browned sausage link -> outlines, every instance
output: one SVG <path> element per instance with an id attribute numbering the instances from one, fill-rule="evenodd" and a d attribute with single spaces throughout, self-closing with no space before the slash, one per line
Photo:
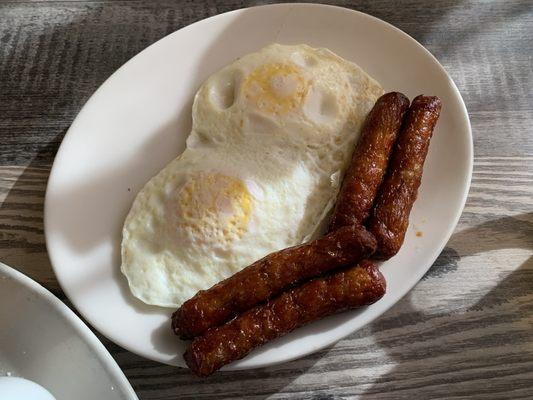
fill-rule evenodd
<path id="1" fill-rule="evenodd" d="M 354 264 L 369 256 L 375 251 L 376 242 L 373 236 L 361 226 L 349 226 L 303 245 L 293 247 L 270 254 L 239 272 L 205 291 L 200 291 L 191 299 L 187 301 L 172 315 L 172 330 L 182 338 L 190 338 L 203 334 L 209 328 L 220 325 L 242 312 L 259 304 L 300 282 L 310 279 L 330 270 Z"/>
<path id="2" fill-rule="evenodd" d="M 388 259 L 396 254 L 403 243 L 409 220 L 409 216 L 420 185 L 423 171 L 423 165 L 428 151 L 430 140 L 441 110 L 441 102 L 438 97 L 418 96 L 413 101 L 408 111 L 392 155 L 391 160 L 387 174 L 379 190 L 375 205 L 367 225 L 378 241 L 378 250 L 375 256 L 381 259 Z"/>
<path id="3" fill-rule="evenodd" d="M 301 286 L 294 288 L 267 302 L 248 311 L 222 326 L 211 329 L 204 335 L 193 340 L 183 356 L 190 369 L 199 376 L 207 376 L 228 363 L 242 358 L 255 348 L 292 331 L 296 328 L 334 313 L 374 303 L 384 295 L 386 286 L 383 276 L 372 262 L 364 261 L 357 266 L 323 277 L 315 279 Z"/>
<path id="4" fill-rule="evenodd" d="M 363 126 L 360 138 L 354 150 L 351 162 L 346 171 L 329 227 L 329 231 L 333 231 L 342 226 L 357 224 L 362 224 L 367 218 L 372 207 L 376 194 L 385 174 L 391 151 L 401 125 L 405 113 L 409 106 L 409 99 L 401 93 L 391 92 L 380 97 L 367 117 Z"/>

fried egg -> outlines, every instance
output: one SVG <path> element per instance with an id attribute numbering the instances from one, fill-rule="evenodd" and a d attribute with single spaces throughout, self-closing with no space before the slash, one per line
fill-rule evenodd
<path id="1" fill-rule="evenodd" d="M 339 190 L 339 179 L 348 162 L 364 118 L 383 91 L 380 85 L 354 64 L 345 60 L 326 49 L 315 49 L 305 45 L 292 46 L 273 44 L 241 58 L 209 77 L 196 93 L 192 112 L 193 124 L 185 151 L 148 182 L 138 194 L 124 224 L 121 253 L 122 257 L 121 271 L 126 276 L 133 295 L 146 303 L 167 307 L 178 307 L 198 291 L 210 287 L 271 252 L 301 243 L 318 234 Z"/>

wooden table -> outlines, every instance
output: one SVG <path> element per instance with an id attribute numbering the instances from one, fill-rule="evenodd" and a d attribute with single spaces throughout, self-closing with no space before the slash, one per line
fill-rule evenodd
<path id="1" fill-rule="evenodd" d="M 371 1 L 339 2 L 387 21 L 416 38 L 440 60 L 457 84 L 468 106 L 474 134 L 475 160 L 472 185 L 465 210 L 453 237 L 425 277 L 405 298 L 374 323 L 329 348 L 299 360 L 274 367 L 257 370 L 216 374 L 208 380 L 199 380 L 184 369 L 170 367 L 145 360 L 100 337 L 132 383 L 141 399 L 260 398 L 329 399 L 349 398 L 372 399 L 418 399 L 437 398 L 508 399 L 533 398 L 533 4 L 529 1 Z M 165 35 L 198 20 L 245 5 L 255 5 L 263 2 L 224 1 L 222 5 L 215 2 L 135 1 L 1 1 L 0 14 L 0 260 L 31 276 L 68 303 L 54 276 L 46 253 L 43 230 L 43 202 L 46 183 L 55 153 L 69 125 L 86 100 L 107 77 L 132 56 Z"/>

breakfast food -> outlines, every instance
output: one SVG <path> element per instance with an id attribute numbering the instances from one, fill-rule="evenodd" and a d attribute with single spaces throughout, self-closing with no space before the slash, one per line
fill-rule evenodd
<path id="1" fill-rule="evenodd" d="M 284 257 L 276 258 L 287 250 L 290 255 L 294 248 L 275 253 L 271 263 L 268 256 L 257 262 L 263 266 L 247 269 L 207 291 L 200 293 L 178 311 L 173 315 L 173 328 L 176 334 L 189 337 L 199 334 L 188 347 L 184 355 L 185 360 L 190 369 L 199 376 L 207 376 L 223 366 L 244 356 L 254 349 L 305 324 L 337 312 L 370 304 L 382 297 L 385 292 L 385 280 L 374 264 L 367 260 L 331 273 L 336 266 L 320 267 L 313 262 L 322 261 L 336 264 L 338 254 L 326 252 L 329 257 L 317 257 L 308 251 L 296 252 L 300 264 L 294 264 Z M 412 206 L 416 198 L 430 139 L 441 109 L 440 100 L 436 97 L 417 96 L 406 114 L 407 100 L 400 93 L 390 93 L 380 98 L 367 119 L 363 136 L 347 169 L 330 225 L 330 232 L 324 239 L 330 239 L 351 230 L 365 232 L 359 224 L 366 219 L 373 204 L 368 224 L 369 229 L 379 237 L 380 257 L 389 257 L 395 254 L 403 242 Z M 317 277 L 310 281 L 291 288 L 276 286 L 279 290 L 271 289 L 282 276 L 291 277 L 295 271 L 302 280 L 326 271 L 328 275 Z M 389 162 L 389 156 L 396 133 L 401 126 L 401 130 Z M 257 306 L 257 301 L 262 301 L 282 290 L 286 291 Z M 215 326 L 231 317 L 235 318 L 221 326 Z M 269 275 L 261 272 L 269 266 L 272 270 Z M 312 247 L 316 242 L 297 248 Z M 257 297 L 256 290 L 263 294 Z M 248 272 L 251 278 L 245 279 Z"/>
<path id="2" fill-rule="evenodd" d="M 197 91 L 192 110 L 193 123 L 185 151 L 155 176 L 139 192 L 126 219 L 123 230 L 121 270 L 126 277 L 133 295 L 149 304 L 177 308 L 172 317 L 172 331 L 183 339 L 193 339 L 183 357 L 196 375 L 207 376 L 224 365 L 241 358 L 255 348 L 308 323 L 334 313 L 374 303 L 385 294 L 385 279 L 370 258 L 387 259 L 397 253 L 403 242 L 413 204 L 416 199 L 429 144 L 442 105 L 437 97 L 417 96 L 409 108 L 409 100 L 397 91 L 383 95 L 383 88 L 357 66 L 324 49 L 315 49 L 305 45 L 289 46 L 273 44 L 241 58 L 212 75 Z"/>
<path id="3" fill-rule="evenodd" d="M 326 245 L 323 239 L 310 244 L 272 254 L 206 291 L 201 291 L 181 306 L 173 315 L 172 326 L 175 333 L 185 340 L 203 334 L 207 329 L 221 324 L 238 314 L 280 292 L 290 285 L 314 277 L 327 270 L 340 267 L 338 256 L 317 258 L 308 249 L 314 250 Z M 392 92 L 380 97 L 368 115 L 363 126 L 361 136 L 355 147 L 350 164 L 347 168 L 331 219 L 330 226 L 331 233 L 340 227 L 348 226 L 354 229 L 366 219 L 374 201 L 379 186 L 385 173 L 391 151 L 410 101 L 402 93 Z M 298 260 L 297 268 L 293 267 L 291 260 Z M 310 267 L 311 262 L 318 263 L 319 271 L 316 266 Z M 337 237 L 340 233 L 334 233 L 331 237 Z M 365 239 L 370 243 L 370 239 L 366 234 Z M 353 260 L 354 264 L 363 257 Z M 278 274 L 282 268 L 284 275 Z M 324 255 L 327 251 L 319 250 Z M 281 277 L 287 280 L 281 282 Z M 255 290 L 249 291 L 250 286 Z"/>
<path id="4" fill-rule="evenodd" d="M 350 151 L 358 137 L 364 118 L 383 91 L 380 86 L 357 66 L 324 49 L 316 49 L 303 45 L 293 46 L 271 45 L 259 51 L 242 57 L 213 75 L 202 85 L 195 96 L 192 115 L 193 123 L 185 151 L 148 182 L 137 196 L 124 224 L 121 253 L 122 257 L 121 271 L 126 276 L 133 295 L 146 303 L 168 307 L 177 307 L 197 293 L 236 273 L 246 266 L 270 253 L 302 243 L 317 236 L 333 204 L 340 185 L 340 175 L 350 160 Z"/>
<path id="5" fill-rule="evenodd" d="M 352 160 L 345 173 L 342 184 L 329 225 L 329 232 L 347 225 L 362 224 L 367 218 L 371 210 L 376 194 L 385 174 L 391 152 L 401 126 L 404 115 L 409 106 L 409 100 L 402 93 L 392 92 L 380 97 L 365 120 L 360 136 L 352 156 Z"/>
<path id="6" fill-rule="evenodd" d="M 207 376 L 223 366 L 243 357 L 255 348 L 310 322 L 341 311 L 374 303 L 384 295 L 386 286 L 383 276 L 372 262 L 365 261 L 358 266 L 313 280 L 299 287 L 294 288 L 269 301 L 246 312 L 223 326 L 211 329 L 204 335 L 193 340 L 184 355 L 185 360 L 190 369 L 199 376 Z"/>
<path id="7" fill-rule="evenodd" d="M 220 325 L 241 313 L 299 283 L 334 269 L 355 264 L 373 253 L 376 245 L 375 240 L 362 226 L 350 225 L 339 229 L 321 238 L 305 244 L 275 252 L 270 254 L 209 289 L 198 293 L 191 299 L 187 301 L 172 315 L 172 330 L 182 338 L 191 338 L 202 334 L 212 327 Z"/>
<path id="8" fill-rule="evenodd" d="M 393 152 L 386 176 L 380 188 L 372 214 L 368 221 L 368 228 L 375 236 L 378 241 L 378 250 L 375 256 L 381 259 L 388 259 L 396 254 L 403 243 L 409 220 L 409 216 L 413 205 L 416 199 L 422 176 L 424 163 L 428 150 L 433 131 L 440 114 L 441 104 L 440 98 L 420 95 L 414 99 L 406 115 L 404 123 Z"/>

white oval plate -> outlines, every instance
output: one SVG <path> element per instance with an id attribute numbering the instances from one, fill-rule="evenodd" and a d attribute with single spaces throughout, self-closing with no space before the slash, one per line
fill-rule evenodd
<path id="1" fill-rule="evenodd" d="M 105 399 L 114 400 L 134 400 L 138 399 L 128 381 L 112 357 L 86 325 L 63 303 L 47 290 L 26 276 L 0 262 L 0 319 L 2 327 L 0 331 L 0 376 L 19 376 L 35 382 L 47 389 L 58 400 L 76 399 L 81 400 Z"/>
<path id="2" fill-rule="evenodd" d="M 183 367 L 184 343 L 171 335 L 169 323 L 170 310 L 146 306 L 133 298 L 119 269 L 121 230 L 126 215 L 136 194 L 149 179 L 182 151 L 191 126 L 191 105 L 195 91 L 209 75 L 238 57 L 274 42 L 286 44 L 306 43 L 315 47 L 326 47 L 347 59 L 357 63 L 387 89 L 401 91 L 411 98 L 421 93 L 439 96 L 445 105 L 431 145 L 420 193 L 411 216 L 411 225 L 423 230 L 423 237 L 417 237 L 411 227 L 401 253 L 380 267 L 388 282 L 388 292 L 383 299 L 368 308 L 331 317 L 303 328 L 260 349 L 232 365 L 229 369 L 261 367 L 297 358 L 332 344 L 378 317 L 410 290 L 430 267 L 448 240 L 460 216 L 468 191 L 472 168 L 472 137 L 466 108 L 456 86 L 435 58 L 412 38 L 385 22 L 361 13 L 338 7 L 303 4 L 284 4 L 243 9 L 212 17 L 175 32 L 147 48 L 124 65 L 105 82 L 86 104 L 67 133 L 56 157 L 48 184 L 45 207 L 45 229 L 49 254 L 59 282 L 71 301 L 93 326 L 110 339 L 131 351 L 153 360 Z"/>

